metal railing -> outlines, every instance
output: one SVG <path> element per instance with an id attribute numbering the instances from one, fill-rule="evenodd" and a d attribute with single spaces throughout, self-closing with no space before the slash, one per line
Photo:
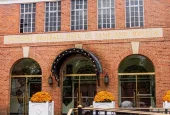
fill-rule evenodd
<path id="1" fill-rule="evenodd" d="M 77 115 L 163 115 L 167 114 L 165 115 L 170 115 L 170 109 L 160 108 L 111 108 L 107 109 L 95 108 L 92 107 L 88 108 L 87 107 L 83 108 L 80 106 L 77 108 L 72 108 L 68 111 L 67 115 L 74 115 L 72 114 Z"/>

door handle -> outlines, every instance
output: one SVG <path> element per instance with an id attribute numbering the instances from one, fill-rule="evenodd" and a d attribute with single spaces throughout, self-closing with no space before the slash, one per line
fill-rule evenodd
<path id="1" fill-rule="evenodd" d="M 136 106 L 136 95 L 135 91 L 133 95 L 134 99 L 134 106 Z"/>
<path id="2" fill-rule="evenodd" d="M 79 97 L 77 92 L 77 107 L 79 104 Z"/>
<path id="3" fill-rule="evenodd" d="M 79 105 L 83 104 L 82 103 L 82 93 L 80 93 L 79 100 Z"/>

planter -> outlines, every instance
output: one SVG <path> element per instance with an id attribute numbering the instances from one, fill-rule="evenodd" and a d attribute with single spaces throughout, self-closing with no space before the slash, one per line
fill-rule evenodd
<path id="1" fill-rule="evenodd" d="M 164 103 L 163 101 L 163 108 L 170 108 L 170 102 L 165 101 Z"/>
<path id="2" fill-rule="evenodd" d="M 115 101 L 109 102 L 94 102 L 93 100 L 93 108 L 104 108 L 102 109 L 109 108 L 115 108 Z M 107 115 L 113 115 L 116 113 L 112 112 L 107 112 Z M 105 115 L 105 113 L 101 111 L 100 110 L 99 115 Z M 94 113 L 95 115 L 95 112 Z"/>
<path id="3" fill-rule="evenodd" d="M 54 101 L 53 101 L 49 103 L 50 102 L 42 103 L 32 103 L 30 100 L 29 102 L 29 115 L 54 115 Z"/>

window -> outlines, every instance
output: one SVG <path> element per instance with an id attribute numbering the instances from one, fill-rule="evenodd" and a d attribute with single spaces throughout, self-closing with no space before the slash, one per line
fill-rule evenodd
<path id="1" fill-rule="evenodd" d="M 20 14 L 20 33 L 33 32 L 35 32 L 35 18 L 36 4 L 34 3 L 31 3 L 27 4 L 21 4 L 20 7 L 20 11 L 21 9 Z"/>
<path id="2" fill-rule="evenodd" d="M 143 27 L 144 25 L 144 11 L 143 4 L 143 0 L 126 0 L 126 27 Z"/>
<path id="3" fill-rule="evenodd" d="M 58 30 L 58 32 L 61 28 L 61 1 L 58 1 L 54 2 L 46 2 L 46 9 L 45 18 L 46 16 L 45 21 L 45 30 L 46 32 L 50 31 L 54 31 Z"/>
<path id="4" fill-rule="evenodd" d="M 115 26 L 115 22 L 114 7 L 114 0 L 98 0 L 98 27 L 99 29 L 106 28 L 114 28 Z"/>
<path id="5" fill-rule="evenodd" d="M 87 0 L 71 0 L 71 30 L 87 30 Z"/>

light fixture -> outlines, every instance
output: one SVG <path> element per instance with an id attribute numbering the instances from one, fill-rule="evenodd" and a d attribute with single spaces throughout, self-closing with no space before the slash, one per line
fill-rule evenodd
<path id="1" fill-rule="evenodd" d="M 107 84 L 109 83 L 109 77 L 107 73 L 106 74 L 104 77 L 104 83 Z"/>
<path id="2" fill-rule="evenodd" d="M 48 79 L 48 84 L 51 85 L 53 84 L 53 80 L 51 74 Z"/>

